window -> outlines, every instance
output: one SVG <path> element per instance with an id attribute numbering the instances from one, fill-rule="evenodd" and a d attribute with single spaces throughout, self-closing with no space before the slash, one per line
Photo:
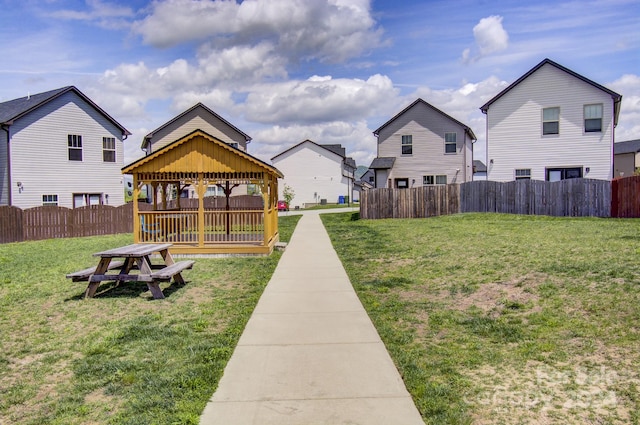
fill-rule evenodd
<path id="1" fill-rule="evenodd" d="M 515 172 L 515 180 L 530 180 L 531 178 L 531 169 L 516 169 Z"/>
<path id="2" fill-rule="evenodd" d="M 102 205 L 102 195 L 94 193 L 95 194 L 82 194 L 75 193 L 73 196 L 73 208 L 77 208 L 90 205 Z"/>
<path id="3" fill-rule="evenodd" d="M 374 176 L 369 176 L 369 181 L 370 183 L 374 183 Z"/>
<path id="4" fill-rule="evenodd" d="M 405 189 L 409 187 L 409 183 L 408 178 L 398 178 L 400 179 L 395 179 L 395 184 L 397 189 Z"/>
<path id="5" fill-rule="evenodd" d="M 425 175 L 427 176 L 423 176 L 423 185 L 446 185 L 447 183 L 447 176 L 445 175 Z"/>
<path id="6" fill-rule="evenodd" d="M 457 150 L 456 145 L 457 134 L 455 133 L 445 133 L 445 154 L 455 154 Z"/>
<path id="7" fill-rule="evenodd" d="M 403 135 L 402 138 L 401 143 L 402 155 L 412 155 L 412 135 Z"/>
<path id="8" fill-rule="evenodd" d="M 231 142 L 227 143 L 227 144 L 234 148 L 239 149 L 239 143 L 237 142 Z"/>
<path id="9" fill-rule="evenodd" d="M 68 159 L 71 161 L 82 161 L 82 135 L 68 135 Z"/>
<path id="10" fill-rule="evenodd" d="M 116 162 L 116 151 L 115 138 L 107 137 L 103 137 L 103 162 Z"/>
<path id="11" fill-rule="evenodd" d="M 560 107 L 554 107 L 552 108 L 543 108 L 543 135 L 555 134 L 559 134 L 559 121 Z"/>
<path id="12" fill-rule="evenodd" d="M 42 205 L 45 206 L 57 206 L 58 204 L 58 195 L 42 195 Z"/>
<path id="13" fill-rule="evenodd" d="M 584 105 L 584 126 L 585 132 L 602 132 L 602 118 L 603 108 L 602 104 L 598 104 L 594 105 Z"/>
<path id="14" fill-rule="evenodd" d="M 581 167 L 573 167 L 569 168 L 550 168 L 546 169 L 546 180 L 552 182 L 557 181 L 574 178 L 580 178 L 583 176 Z"/>

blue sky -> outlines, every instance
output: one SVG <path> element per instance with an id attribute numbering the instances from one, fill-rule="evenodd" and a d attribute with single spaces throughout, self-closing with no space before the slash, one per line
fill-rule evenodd
<path id="1" fill-rule="evenodd" d="M 376 153 L 376 139 L 371 132 L 419 97 L 471 127 L 479 138 L 474 148 L 476 158 L 484 159 L 485 116 L 477 108 L 546 57 L 623 95 L 622 114 L 615 134 L 618 141 L 640 138 L 640 7 L 637 0 L 516 2 L 512 1 L 270 0 L 220 1 L 0 0 L 0 42 L 3 46 L 0 64 L 0 102 L 74 84 L 133 133 L 125 143 L 125 164 L 141 156 L 141 137 L 196 103 L 201 101 L 253 138 L 248 151 L 266 161 L 283 150 L 308 138 L 318 143 L 341 143 L 359 165 L 368 165 Z"/>

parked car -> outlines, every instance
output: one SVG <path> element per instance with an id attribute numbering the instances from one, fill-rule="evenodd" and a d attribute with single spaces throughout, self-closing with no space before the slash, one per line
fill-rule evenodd
<path id="1" fill-rule="evenodd" d="M 286 201 L 282 200 L 279 200 L 277 204 L 278 211 L 288 211 L 289 209 L 289 207 Z"/>

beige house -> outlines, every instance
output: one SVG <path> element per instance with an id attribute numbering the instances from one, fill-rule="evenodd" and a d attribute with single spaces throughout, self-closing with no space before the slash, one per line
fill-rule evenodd
<path id="1" fill-rule="evenodd" d="M 633 140 L 614 143 L 614 171 L 613 178 L 622 177 L 628 177 L 634 175 L 636 169 L 640 167 L 640 139 Z"/>
<path id="2" fill-rule="evenodd" d="M 376 130 L 374 132 L 378 139 L 376 157 L 369 168 L 374 172 L 374 187 L 406 188 L 433 185 L 468 182 L 473 179 L 473 152 L 472 143 L 477 139 L 470 127 L 460 122 L 419 98 Z"/>
<path id="3" fill-rule="evenodd" d="M 141 148 L 147 156 L 153 153 L 196 130 L 200 130 L 229 145 L 243 152 L 247 152 L 247 145 L 252 138 L 243 132 L 202 103 L 198 103 L 143 137 Z M 205 196 L 224 196 L 223 190 L 217 186 L 213 185 L 208 188 Z M 184 197 L 193 198 L 197 196 L 196 192 L 192 186 L 188 186 L 180 196 Z M 247 194 L 247 185 L 241 185 L 233 190 L 234 196 Z"/>

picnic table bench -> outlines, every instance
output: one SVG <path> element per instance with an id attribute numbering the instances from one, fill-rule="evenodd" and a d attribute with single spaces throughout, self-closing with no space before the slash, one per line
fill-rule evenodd
<path id="1" fill-rule="evenodd" d="M 175 262 L 168 250 L 173 244 L 166 243 L 162 244 L 133 244 L 93 254 L 96 258 L 100 256 L 99 265 L 65 275 L 74 282 L 89 281 L 88 286 L 85 292 L 85 297 L 93 297 L 100 283 L 104 281 L 135 281 L 146 282 L 149 289 L 155 299 L 165 298 L 159 286 L 159 282 L 174 280 L 175 283 L 181 284 L 185 283 L 181 273 L 186 269 L 191 269 L 195 261 L 189 260 Z M 150 256 L 155 253 L 159 253 L 163 260 L 163 264 L 152 264 Z M 109 273 L 107 271 L 120 268 L 119 273 Z M 124 260 L 111 261 L 115 258 L 121 258 Z M 132 273 L 135 269 L 136 273 Z"/>

